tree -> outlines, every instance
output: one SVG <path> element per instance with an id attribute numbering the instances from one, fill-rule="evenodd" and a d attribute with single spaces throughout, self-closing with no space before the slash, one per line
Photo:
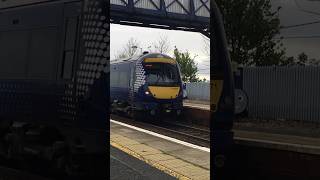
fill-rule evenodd
<path id="1" fill-rule="evenodd" d="M 308 56 L 303 52 L 304 53 L 300 53 L 298 56 L 298 59 L 297 64 L 300 65 L 304 66 L 307 65 L 308 61 Z"/>
<path id="2" fill-rule="evenodd" d="M 315 66 L 319 66 L 320 64 L 320 60 L 318 60 L 314 58 L 310 59 L 309 60 L 309 65 Z"/>
<path id="3" fill-rule="evenodd" d="M 294 57 L 290 56 L 292 57 L 288 57 L 284 58 L 281 60 L 279 65 L 282 66 L 288 66 L 295 65 L 295 61 Z"/>
<path id="4" fill-rule="evenodd" d="M 169 41 L 168 36 L 164 35 L 160 35 L 162 36 L 159 36 L 159 39 L 153 43 L 153 46 L 154 48 L 153 52 L 161 53 L 165 53 L 165 54 L 169 52 L 171 48 L 170 46 L 170 42 Z"/>
<path id="5" fill-rule="evenodd" d="M 204 79 L 200 80 L 200 82 L 207 82 L 207 79 L 206 78 L 202 78 Z"/>
<path id="6" fill-rule="evenodd" d="M 307 66 L 318 66 L 320 65 L 320 61 L 315 59 L 315 58 L 310 59 L 306 53 L 303 52 L 298 55 L 296 64 L 298 65 Z"/>
<path id="7" fill-rule="evenodd" d="M 271 4 L 270 0 L 216 0 L 221 10 L 224 20 L 231 60 L 236 62 L 240 65 L 246 66 L 257 65 L 255 66 L 278 65 L 285 58 L 285 54 L 281 40 L 275 40 L 274 37 L 279 34 L 280 22 L 278 15 L 280 8 L 274 11 L 271 10 Z"/>
<path id="8" fill-rule="evenodd" d="M 293 57 L 289 57 L 284 60 L 286 61 L 282 61 L 280 65 L 287 66 L 295 65 L 304 66 L 319 66 L 320 64 L 320 60 L 316 60 L 315 58 L 310 59 L 306 53 L 303 52 L 299 54 L 298 55 L 296 59 Z"/>
<path id="9" fill-rule="evenodd" d="M 120 50 L 116 56 L 115 54 L 115 58 L 118 59 L 126 58 L 131 57 L 136 54 L 137 51 L 140 46 L 140 42 L 137 40 L 133 38 L 130 38 L 127 43 L 126 43 L 121 51 Z"/>
<path id="10" fill-rule="evenodd" d="M 193 57 L 192 59 L 188 51 L 183 53 L 181 52 L 175 47 L 174 52 L 174 56 L 176 60 L 179 64 L 181 69 L 182 79 L 185 82 L 199 82 L 199 78 L 197 76 L 198 69 L 196 64 Z"/>

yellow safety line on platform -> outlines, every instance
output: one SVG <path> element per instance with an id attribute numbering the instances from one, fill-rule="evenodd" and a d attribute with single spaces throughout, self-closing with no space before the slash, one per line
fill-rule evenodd
<path id="1" fill-rule="evenodd" d="M 136 158 L 164 172 L 172 176 L 182 180 L 190 180 L 192 179 L 179 173 L 161 164 L 145 158 L 141 155 L 140 154 L 133 151 L 128 148 L 117 143 L 111 140 L 110 139 L 110 144 L 114 147 Z"/>

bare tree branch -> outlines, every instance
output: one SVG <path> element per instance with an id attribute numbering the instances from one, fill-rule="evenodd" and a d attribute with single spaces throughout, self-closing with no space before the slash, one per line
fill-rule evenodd
<path id="1" fill-rule="evenodd" d="M 154 50 L 152 51 L 160 53 L 165 53 L 165 54 L 169 52 L 171 49 L 170 40 L 169 42 L 168 36 L 164 35 L 160 35 L 162 36 L 159 36 L 159 39 L 153 43 Z"/>
<path id="2" fill-rule="evenodd" d="M 124 46 L 122 50 L 118 52 L 115 56 L 116 59 L 126 58 L 131 57 L 136 54 L 137 51 L 140 46 L 140 42 L 137 40 L 133 38 L 130 38 L 126 44 Z"/>

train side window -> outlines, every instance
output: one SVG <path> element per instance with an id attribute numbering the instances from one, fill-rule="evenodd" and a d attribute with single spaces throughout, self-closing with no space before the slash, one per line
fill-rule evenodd
<path id="1" fill-rule="evenodd" d="M 116 69 L 116 67 L 112 67 L 112 69 L 110 75 L 110 85 L 113 87 L 117 87 L 117 85 L 119 82 L 119 73 Z"/>
<path id="2" fill-rule="evenodd" d="M 129 86 L 128 81 L 129 78 L 127 77 L 129 76 L 128 72 L 124 71 L 122 71 L 121 70 L 120 75 L 119 79 L 120 77 L 119 82 L 120 82 L 119 87 L 126 88 L 130 87 Z"/>
<path id="3" fill-rule="evenodd" d="M 1 32 L 0 30 L 0 79 L 20 79 L 25 77 L 26 67 L 27 52 L 28 42 L 28 32 L 24 31 L 5 31 Z"/>
<path id="4" fill-rule="evenodd" d="M 65 52 L 64 61 L 63 77 L 65 79 L 70 79 L 72 76 L 72 69 L 74 56 L 74 52 L 70 51 L 69 52 Z"/>
<path id="5" fill-rule="evenodd" d="M 68 18 L 66 23 L 67 24 L 66 27 L 67 27 L 66 30 L 65 47 L 65 50 L 73 50 L 75 49 L 75 45 L 77 28 L 78 21 L 77 17 L 71 17 L 73 18 Z"/>
<path id="6" fill-rule="evenodd" d="M 30 38 L 29 53 L 29 59 L 27 71 L 28 75 L 29 78 L 36 79 L 48 79 L 53 80 L 55 77 L 55 73 L 53 67 L 55 66 L 56 60 L 55 54 L 56 50 L 57 38 L 57 29 L 55 28 L 47 28 L 43 29 L 38 29 L 32 30 Z"/>
<path id="7" fill-rule="evenodd" d="M 63 66 L 62 71 L 62 78 L 65 79 L 70 79 L 72 78 L 73 70 L 74 58 L 76 46 L 77 29 L 78 23 L 78 17 L 71 17 L 66 19 L 66 23 L 65 37 L 64 50 L 64 54 L 62 66 Z"/>

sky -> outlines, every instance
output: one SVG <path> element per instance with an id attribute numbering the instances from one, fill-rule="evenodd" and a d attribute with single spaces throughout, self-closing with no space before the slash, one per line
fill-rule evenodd
<path id="1" fill-rule="evenodd" d="M 131 37 L 132 37 L 139 41 L 142 47 L 139 47 L 144 51 L 148 51 L 148 47 L 155 41 L 159 39 L 159 37 L 163 36 L 167 36 L 169 41 L 171 45 L 170 52 L 167 54 L 173 57 L 173 52 L 175 45 L 182 52 L 188 51 L 192 57 L 196 56 L 195 60 L 198 66 L 199 71 L 197 76 L 202 79 L 205 78 L 208 80 L 210 79 L 210 60 L 209 56 L 205 53 L 204 49 L 205 45 L 205 37 L 199 33 L 194 32 L 190 32 L 171 30 L 167 30 L 151 28 L 147 28 L 132 26 L 127 26 L 115 24 L 111 24 L 110 33 L 110 58 L 114 59 L 116 55 L 123 47 Z"/>
<path id="2" fill-rule="evenodd" d="M 286 28 L 281 30 L 281 34 L 284 38 L 283 42 L 286 49 L 287 56 L 293 56 L 295 57 L 302 52 L 304 52 L 311 58 L 320 59 L 320 4 L 320 0 L 271 0 L 274 9 L 280 6 L 282 7 L 279 14 L 280 20 L 280 24 L 283 26 L 292 26 L 290 28 Z M 309 25 L 302 25 L 301 24 L 311 23 L 312 22 L 317 22 Z M 293 25 L 301 25 L 296 27 L 292 27 Z"/>

